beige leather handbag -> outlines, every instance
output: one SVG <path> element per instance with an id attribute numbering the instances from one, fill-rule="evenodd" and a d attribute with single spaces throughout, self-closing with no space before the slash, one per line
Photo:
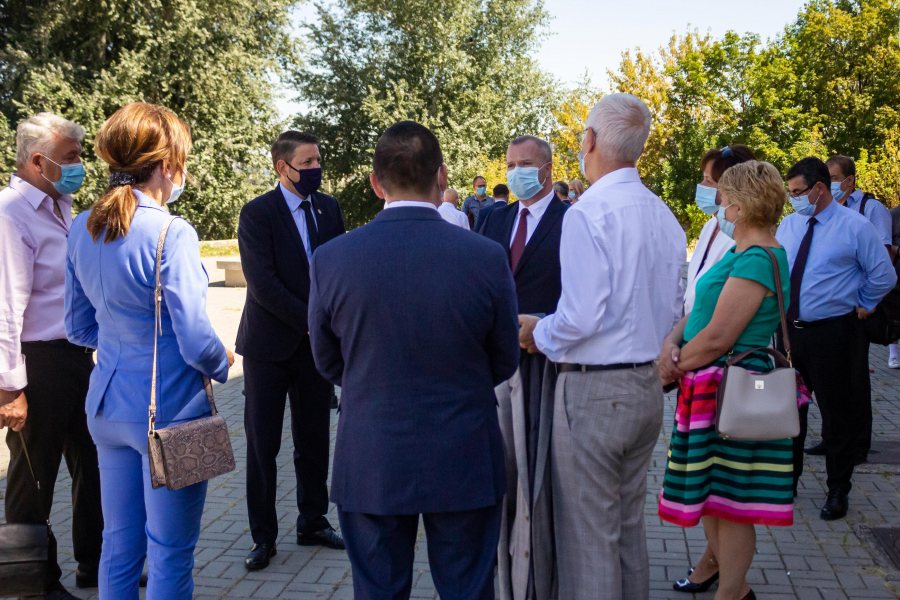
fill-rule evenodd
<path id="1" fill-rule="evenodd" d="M 796 375 L 791 363 L 791 353 L 780 273 L 776 257 L 769 248 L 754 245 L 765 250 L 771 259 L 774 269 L 776 289 L 781 318 L 783 340 L 787 358 L 772 348 L 762 347 L 742 352 L 728 359 L 720 382 L 717 389 L 717 408 L 716 431 L 721 438 L 745 441 L 763 441 L 793 438 L 799 435 L 800 429 Z M 765 352 L 773 358 L 776 368 L 767 374 L 754 373 L 736 365 L 752 352 Z"/>
<path id="2" fill-rule="evenodd" d="M 176 490 L 235 470 L 235 461 L 225 418 L 218 415 L 209 378 L 203 375 L 204 386 L 211 410 L 211 416 L 160 429 L 155 429 L 157 388 L 157 349 L 158 337 L 161 333 L 161 311 L 162 289 L 160 282 L 161 259 L 165 239 L 168 228 L 177 217 L 172 216 L 165 224 L 159 236 L 156 258 L 155 286 L 155 326 L 153 364 L 149 416 L 148 446 L 151 481 L 154 490 L 164 486 L 171 490 Z"/>

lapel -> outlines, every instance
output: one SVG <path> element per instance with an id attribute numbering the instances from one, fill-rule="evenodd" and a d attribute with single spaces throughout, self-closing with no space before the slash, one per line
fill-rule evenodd
<path id="1" fill-rule="evenodd" d="M 526 443 L 527 433 L 525 429 L 524 384 L 521 374 L 521 369 L 518 369 L 510 381 L 511 410 L 512 414 L 513 436 L 516 462 L 518 473 L 518 484 L 526 500 L 524 505 L 517 510 L 522 510 L 528 515 L 532 513 L 530 504 L 531 492 L 529 479 L 528 456 Z"/>
<path id="2" fill-rule="evenodd" d="M 508 261 L 511 260 L 511 254 L 510 241 L 513 234 L 512 232 L 516 217 L 518 214 L 518 203 L 515 203 L 514 210 L 507 211 L 506 222 L 502 230 L 503 237 L 500 243 L 504 248 L 506 250 Z"/>
<path id="3" fill-rule="evenodd" d="M 546 467 L 548 462 L 555 398 L 554 392 L 557 380 L 556 369 L 548 359 L 545 364 L 542 381 L 540 425 L 536 455 L 534 502 L 536 506 L 545 484 L 544 477 L 547 471 Z"/>
<path id="4" fill-rule="evenodd" d="M 520 271 L 523 265 L 534 252 L 565 211 L 565 207 L 559 199 L 554 196 L 547 208 L 531 238 L 526 245 L 519 261 L 514 275 Z"/>
<path id="5" fill-rule="evenodd" d="M 288 207 L 285 199 L 280 187 L 276 187 L 271 194 L 271 200 L 276 206 L 276 211 L 280 216 L 280 220 L 288 230 L 289 235 L 293 240 L 301 257 L 301 261 L 308 271 L 309 265 L 304 245 L 295 221 Z"/>

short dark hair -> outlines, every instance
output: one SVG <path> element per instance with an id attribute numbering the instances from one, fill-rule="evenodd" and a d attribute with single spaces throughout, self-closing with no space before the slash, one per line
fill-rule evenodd
<path id="1" fill-rule="evenodd" d="M 509 188 L 504 184 L 498 184 L 493 187 L 492 196 L 496 198 L 497 197 L 501 197 L 508 198 L 510 193 Z"/>
<path id="2" fill-rule="evenodd" d="M 817 157 L 810 156 L 800 160 L 791 167 L 786 176 L 785 180 L 788 181 L 796 177 L 803 177 L 805 183 L 808 188 L 813 187 L 817 182 L 822 182 L 826 188 L 830 188 L 831 180 L 827 165 L 822 160 Z"/>
<path id="3" fill-rule="evenodd" d="M 289 163 L 295 152 L 297 147 L 304 144 L 318 145 L 318 138 L 312 133 L 290 130 L 280 134 L 272 146 L 271 153 L 273 163 L 273 167 L 277 167 L 278 160 L 282 160 Z"/>
<path id="4" fill-rule="evenodd" d="M 382 134 L 375 147 L 373 162 L 373 170 L 381 185 L 386 191 L 403 190 L 426 194 L 435 186 L 435 174 L 444 162 L 438 140 L 428 128 L 413 121 L 401 121 L 391 126 Z"/>
<path id="5" fill-rule="evenodd" d="M 754 153 L 748 146 L 741 144 L 734 144 L 721 149 L 711 149 L 705 152 L 701 160 L 701 171 L 705 171 L 708 164 L 712 163 L 711 175 L 716 183 L 720 180 L 725 170 L 734 165 L 757 159 Z"/>
<path id="6" fill-rule="evenodd" d="M 559 194 L 564 195 L 562 196 L 567 196 L 569 192 L 569 188 L 568 184 L 564 181 L 558 181 L 553 184 L 554 190 Z"/>
<path id="7" fill-rule="evenodd" d="M 843 155 L 833 155 L 826 161 L 826 165 L 836 164 L 845 178 L 851 176 L 855 176 L 856 172 L 855 161 L 850 157 Z"/>
<path id="8" fill-rule="evenodd" d="M 486 179 L 484 176 L 480 175 L 476 175 L 473 179 L 472 183 L 474 184 L 478 179 L 480 179 L 485 180 L 485 184 L 486 183 Z"/>
<path id="9" fill-rule="evenodd" d="M 517 146 L 528 142 L 532 142 L 536 145 L 540 159 L 546 164 L 552 162 L 552 148 L 546 140 L 535 136 L 527 135 L 523 135 L 513 139 L 509 146 Z"/>

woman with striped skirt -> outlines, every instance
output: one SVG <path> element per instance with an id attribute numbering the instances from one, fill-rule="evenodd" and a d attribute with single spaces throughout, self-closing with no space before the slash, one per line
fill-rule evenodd
<path id="1" fill-rule="evenodd" d="M 689 528 L 702 521 L 707 538 L 719 565 L 719 585 L 715 600 L 752 600 L 756 598 L 745 579 L 755 551 L 755 524 L 790 526 L 793 520 L 792 439 L 761 442 L 729 441 L 716 436 L 716 390 L 729 354 L 767 346 L 780 320 L 773 265 L 763 246 L 771 249 L 778 261 L 784 298 L 790 298 L 788 258 L 771 232 L 781 215 L 786 197 L 779 172 L 769 163 L 750 161 L 730 167 L 718 182 L 722 201 L 717 214 L 721 231 L 735 240 L 736 246 L 698 280 L 694 310 L 677 325 L 665 342 L 659 363 L 662 382 L 680 381 L 680 393 L 658 515 L 664 520 Z M 739 365 L 756 372 L 768 372 L 773 368 L 765 353 L 752 354 Z"/>

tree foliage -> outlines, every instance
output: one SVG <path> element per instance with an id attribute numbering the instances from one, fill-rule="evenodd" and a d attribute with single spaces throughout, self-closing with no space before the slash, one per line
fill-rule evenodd
<path id="1" fill-rule="evenodd" d="M 103 121 L 124 104 L 140 100 L 167 106 L 191 125 L 194 148 L 187 167 L 198 185 L 189 185 L 173 210 L 190 220 L 204 238 L 234 238 L 239 208 L 268 185 L 267 148 L 280 129 L 272 83 L 286 63 L 295 63 L 295 45 L 288 34 L 288 12 L 297 0 L 5 0 L 0 6 L 0 112 L 11 127 L 36 112 L 53 111 L 82 125 L 87 131 L 84 159 L 88 175 L 83 188 L 75 197 L 78 208 L 87 208 L 103 191 L 107 176 L 106 165 L 93 154 L 93 138 Z M 4 160 L 10 163 L 9 128 L 2 128 Z"/>
<path id="2" fill-rule="evenodd" d="M 550 110 L 554 105 L 552 84 L 530 55 L 542 37 L 548 18 L 540 0 L 395 0 L 389 3 L 376 0 L 340 0 L 318 8 L 318 20 L 308 26 L 311 51 L 305 63 L 297 66 L 294 82 L 299 98 L 310 109 L 296 119 L 297 126 L 314 131 L 321 139 L 327 183 L 339 196 L 349 225 L 353 226 L 368 222 L 382 206 L 367 185 L 374 147 L 382 131 L 399 120 L 412 119 L 430 128 L 437 136 L 451 173 L 451 184 L 463 193 L 470 188 L 471 179 L 487 162 L 501 159 L 511 138 L 523 133 L 548 135 L 551 127 Z"/>

